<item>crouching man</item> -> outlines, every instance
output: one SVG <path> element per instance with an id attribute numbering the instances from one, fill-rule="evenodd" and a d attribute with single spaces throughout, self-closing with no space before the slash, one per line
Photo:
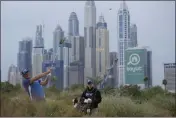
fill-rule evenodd
<path id="1" fill-rule="evenodd" d="M 94 115 L 98 112 L 98 104 L 101 103 L 102 98 L 101 95 L 100 91 L 96 88 L 93 86 L 93 82 L 90 80 L 88 80 L 86 89 L 84 90 L 81 96 L 80 101 L 84 101 L 85 104 L 85 102 L 90 103 L 91 114 Z"/>

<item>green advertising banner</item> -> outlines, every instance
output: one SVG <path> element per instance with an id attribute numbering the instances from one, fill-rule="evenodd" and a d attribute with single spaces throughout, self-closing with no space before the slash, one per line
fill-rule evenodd
<path id="1" fill-rule="evenodd" d="M 135 49 L 131 50 L 126 50 L 125 57 L 125 84 L 144 84 L 145 70 L 145 69 L 147 62 L 147 50 L 145 49 Z"/>

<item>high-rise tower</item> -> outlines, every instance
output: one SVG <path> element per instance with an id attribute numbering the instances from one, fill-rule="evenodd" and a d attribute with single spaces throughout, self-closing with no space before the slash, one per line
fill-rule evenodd
<path id="1" fill-rule="evenodd" d="M 130 37 L 130 14 L 127 6 L 125 2 L 126 1 L 123 1 L 120 6 L 120 8 L 118 12 L 117 23 L 117 28 L 118 44 L 118 49 L 119 59 L 118 63 L 119 67 L 119 83 L 120 85 L 124 85 L 125 79 L 125 51 L 128 47 L 130 47 L 131 42 Z"/>
<path id="2" fill-rule="evenodd" d="M 99 18 L 99 22 L 97 23 L 96 36 L 96 76 L 100 76 L 104 77 L 105 73 L 106 73 L 106 69 L 109 68 L 109 31 L 107 29 L 107 24 L 104 19 L 104 17 L 102 14 Z"/>
<path id="3" fill-rule="evenodd" d="M 87 79 L 87 77 L 95 77 L 96 73 L 96 11 L 95 2 L 93 1 L 86 1 L 84 11 L 84 29 L 85 45 L 85 64 L 84 73 L 85 71 L 84 76 L 84 84 L 86 83 Z"/>
<path id="4" fill-rule="evenodd" d="M 107 29 L 107 23 L 106 23 L 103 15 L 101 14 L 99 17 L 99 22 L 97 24 L 97 28 L 100 28 Z"/>
<path id="5" fill-rule="evenodd" d="M 131 24 L 130 31 L 131 47 L 137 47 L 138 46 L 137 37 L 137 28 L 136 24 Z"/>
<path id="6" fill-rule="evenodd" d="M 32 72 L 33 70 L 33 76 L 35 76 L 41 73 L 42 73 L 42 64 L 43 60 L 44 46 L 44 41 L 42 33 L 43 33 L 43 29 L 42 25 L 37 25 L 36 31 L 36 35 L 35 42 L 33 49 L 33 64 L 32 69 L 33 67 Z"/>
<path id="7" fill-rule="evenodd" d="M 31 74 L 32 68 L 32 44 L 33 46 L 32 41 L 32 39 L 28 37 L 25 38 L 21 41 L 19 41 L 19 51 L 17 55 L 17 67 L 20 72 L 24 69 L 29 69 L 31 75 L 32 73 Z"/>
<path id="8" fill-rule="evenodd" d="M 17 84 L 21 84 L 21 82 L 17 80 L 23 80 L 18 78 L 19 77 L 18 74 L 18 69 L 15 65 L 11 65 L 9 68 L 8 73 L 8 82 L 13 85 L 15 86 Z"/>
<path id="9" fill-rule="evenodd" d="M 69 33 L 68 31 L 69 36 L 78 36 L 79 34 L 79 22 L 77 16 L 75 12 L 72 12 L 70 15 L 69 20 L 68 29 Z"/>
<path id="10" fill-rule="evenodd" d="M 54 31 L 53 34 L 53 52 L 55 56 L 56 56 L 59 50 L 60 41 L 64 39 L 64 32 L 61 27 L 62 26 L 58 25 L 57 26 Z M 59 58 L 58 56 L 57 58 Z"/>

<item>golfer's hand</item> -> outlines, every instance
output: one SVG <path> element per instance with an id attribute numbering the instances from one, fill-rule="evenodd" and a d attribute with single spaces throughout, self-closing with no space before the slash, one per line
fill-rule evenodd
<path id="1" fill-rule="evenodd" d="M 47 72 L 51 73 L 52 69 L 50 67 Z"/>

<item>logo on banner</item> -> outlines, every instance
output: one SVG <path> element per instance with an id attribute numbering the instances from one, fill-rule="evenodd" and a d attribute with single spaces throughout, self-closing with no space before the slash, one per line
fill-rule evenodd
<path id="1" fill-rule="evenodd" d="M 131 54 L 129 58 L 129 63 L 128 61 L 127 65 L 131 65 L 129 64 L 136 66 L 134 65 L 138 65 L 140 62 L 140 56 L 137 54 Z"/>
<path id="2" fill-rule="evenodd" d="M 131 65 L 136 67 L 127 67 L 127 71 L 130 72 L 137 72 L 142 71 L 142 67 L 141 66 L 137 66 L 140 62 L 140 58 L 139 54 L 133 53 L 135 54 L 131 54 L 129 58 L 129 60 L 127 64 L 128 66 Z"/>

